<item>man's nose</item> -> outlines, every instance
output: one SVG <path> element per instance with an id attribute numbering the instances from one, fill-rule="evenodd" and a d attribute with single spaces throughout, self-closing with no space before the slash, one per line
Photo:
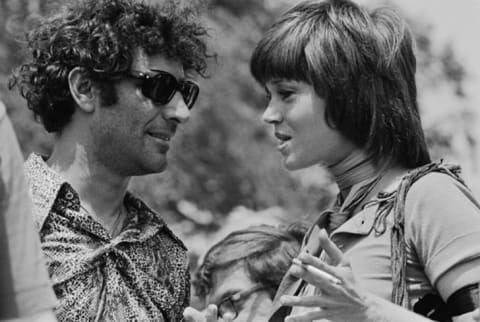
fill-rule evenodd
<path id="1" fill-rule="evenodd" d="M 190 111 L 187 106 L 180 92 L 176 92 L 174 96 L 164 109 L 164 118 L 168 120 L 172 120 L 178 123 L 184 123 L 188 121 L 190 117 Z"/>

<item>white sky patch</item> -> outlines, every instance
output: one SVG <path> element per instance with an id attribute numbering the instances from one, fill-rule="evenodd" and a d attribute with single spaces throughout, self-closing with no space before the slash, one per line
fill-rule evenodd
<path id="1" fill-rule="evenodd" d="M 455 1 L 439 0 L 391 0 L 391 2 L 401 8 L 411 18 L 418 21 L 422 21 L 432 26 L 431 37 L 432 35 L 432 48 L 440 50 L 448 43 L 450 43 L 458 60 L 464 67 L 467 73 L 467 78 L 465 82 L 465 89 L 474 106 L 480 106 L 480 14 L 480 0 L 459 0 Z M 358 3 L 373 6 L 380 4 L 384 4 L 385 0 L 357 0 Z"/>

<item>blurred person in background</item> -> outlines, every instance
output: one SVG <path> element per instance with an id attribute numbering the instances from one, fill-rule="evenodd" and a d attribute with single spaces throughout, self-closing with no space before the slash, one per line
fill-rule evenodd
<path id="1" fill-rule="evenodd" d="M 478 304 L 478 282 L 480 278 L 480 206 L 459 176 L 460 168 L 441 162 L 431 162 L 422 128 L 417 102 L 415 77 L 416 63 L 411 32 L 403 19 L 391 9 L 385 8 L 369 11 L 348 0 L 303 1 L 283 14 L 259 42 L 252 56 L 251 71 L 254 77 L 266 90 L 268 102 L 262 118 L 272 127 L 284 165 L 289 170 L 297 170 L 319 164 L 326 166 L 338 185 L 339 191 L 335 204 L 321 215 L 307 234 L 301 255 L 296 259 L 277 292 L 271 321 L 315 321 L 323 319 L 334 321 L 389 321 L 424 320 L 401 307 L 440 321 L 472 321 L 472 313 Z M 385 308 L 392 305 L 388 301 L 397 305 L 393 312 Z"/>
<path id="2" fill-rule="evenodd" d="M 0 252 L 0 320 L 17 321 L 37 321 L 41 322 L 56 321 L 53 311 L 56 301 L 55 295 L 51 287 L 38 235 L 35 230 L 32 213 L 33 207 L 23 171 L 23 157 L 17 142 L 16 136 L 6 112 L 4 104 L 0 100 Z"/>
<path id="3" fill-rule="evenodd" d="M 59 301 L 55 311 L 59 321 L 179 321 L 190 297 L 189 273 L 185 246 L 166 225 L 160 216 L 127 190 L 131 177 L 164 171 L 167 166 L 167 155 L 178 127 L 187 122 L 199 92 L 199 86 L 190 79 L 196 74 L 205 76 L 207 61 L 206 29 L 199 23 L 198 8 L 178 5 L 176 1 L 164 1 L 156 5 L 132 0 L 80 0 L 66 3 L 59 12 L 45 19 L 26 36 L 30 59 L 12 76 L 10 87 L 17 86 L 34 114 L 42 123 L 47 131 L 56 134 L 52 155 L 44 156 L 34 153 L 26 160 L 25 167 L 35 207 L 34 215 L 54 290 Z"/>
<path id="4" fill-rule="evenodd" d="M 272 300 L 281 281 L 291 264 L 292 259 L 298 255 L 306 228 L 299 225 L 293 225 L 286 227 L 277 227 L 265 225 L 260 225 L 232 232 L 208 250 L 194 276 L 193 285 L 198 296 L 205 301 L 205 304 L 212 304 L 207 311 L 213 321 L 217 321 L 217 316 L 224 321 L 267 321 L 272 307 Z M 184 321 L 195 321 L 200 318 L 203 314 L 190 307 L 185 312 Z"/>

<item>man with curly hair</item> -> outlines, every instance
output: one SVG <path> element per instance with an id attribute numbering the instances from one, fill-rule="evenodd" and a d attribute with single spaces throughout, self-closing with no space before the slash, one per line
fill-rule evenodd
<path id="1" fill-rule="evenodd" d="M 197 8 L 180 6 L 172 1 L 155 5 L 133 0 L 82 0 L 66 4 L 62 11 L 45 20 L 26 36 L 31 59 L 22 65 L 12 78 L 11 86 L 17 86 L 31 109 L 47 130 L 56 134 L 53 151 L 50 156 L 31 155 L 25 163 L 26 171 L 35 206 L 35 217 L 54 290 L 59 301 L 55 311 L 59 321 L 179 321 L 189 301 L 189 276 L 185 246 L 169 229 L 158 214 L 127 190 L 131 177 L 164 171 L 167 165 L 167 153 L 178 126 L 187 122 L 199 91 L 198 85 L 188 79 L 195 73 L 204 76 L 209 55 L 205 41 L 207 31 L 199 22 Z"/>

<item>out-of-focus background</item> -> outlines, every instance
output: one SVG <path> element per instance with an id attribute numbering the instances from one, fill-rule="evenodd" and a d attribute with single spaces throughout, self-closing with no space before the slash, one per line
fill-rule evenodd
<path id="1" fill-rule="evenodd" d="M 287 0 L 210 0 L 204 18 L 210 27 L 212 47 L 219 54 L 218 63 L 210 68 L 211 78 L 201 81 L 201 95 L 187 126 L 181 127 L 171 150 L 168 170 L 161 174 L 135 178 L 130 187 L 163 216 L 173 230 L 184 240 L 190 251 L 192 268 L 209 246 L 229 231 L 260 223 L 310 222 L 332 199 L 335 189 L 326 172 L 318 166 L 306 170 L 290 173 L 282 168 L 280 156 L 276 150 L 271 129 L 263 125 L 260 117 L 265 95 L 249 74 L 249 58 L 254 46 L 265 30 L 279 14 L 299 1 Z M 409 21 L 416 37 L 417 51 L 419 100 L 425 129 L 433 157 L 461 163 L 464 168 L 464 177 L 476 194 L 480 195 L 480 162 L 479 158 L 480 122 L 480 36 L 480 0 L 408 0 L 386 1 L 358 0 L 364 5 L 386 4 L 395 6 Z M 7 90 L 8 75 L 23 60 L 21 37 L 32 21 L 48 12 L 60 0 L 0 0 L 0 98 L 6 104 L 25 156 L 34 150 L 45 154 L 49 153 L 52 139 L 33 118 L 24 101 L 16 92 Z"/>

